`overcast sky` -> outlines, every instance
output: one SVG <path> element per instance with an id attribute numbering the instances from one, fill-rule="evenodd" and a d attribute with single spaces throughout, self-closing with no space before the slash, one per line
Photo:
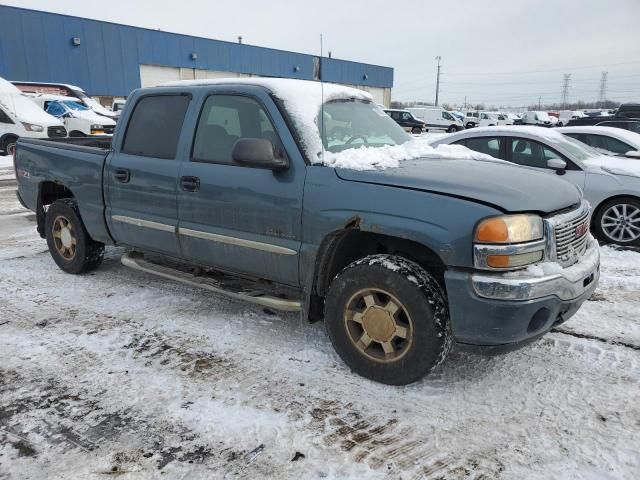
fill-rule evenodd
<path id="1" fill-rule="evenodd" d="M 595 100 L 598 96 L 601 72 L 608 71 L 607 98 L 621 101 L 640 100 L 640 0 L 548 0 L 526 1 L 500 0 L 460 0 L 444 2 L 370 0 L 310 1 L 256 0 L 122 1 L 67 0 L 60 2 L 45 0 L 0 1 L 6 4 L 224 40 L 236 41 L 238 34 L 249 44 L 315 54 L 319 53 L 319 34 L 324 36 L 325 51 L 332 51 L 333 57 L 395 67 L 393 100 L 434 100 L 437 55 L 442 55 L 441 102 L 462 103 L 466 95 L 468 102 L 516 106 L 535 103 L 540 95 L 543 102 L 560 102 L 564 72 L 571 74 L 569 100 Z"/>

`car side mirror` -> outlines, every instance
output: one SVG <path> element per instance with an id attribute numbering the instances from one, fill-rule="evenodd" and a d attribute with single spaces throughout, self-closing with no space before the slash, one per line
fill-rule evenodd
<path id="1" fill-rule="evenodd" d="M 554 170 L 560 175 L 564 174 L 567 166 L 566 162 L 564 160 L 557 158 L 551 158 L 547 160 L 547 167 Z"/>
<path id="2" fill-rule="evenodd" d="M 288 168 L 289 162 L 284 154 L 276 155 L 273 144 L 269 140 L 256 138 L 241 138 L 235 142 L 232 152 L 232 158 L 234 163 L 250 167 L 277 170 L 282 170 Z"/>
<path id="3" fill-rule="evenodd" d="M 636 158 L 640 158 L 640 151 L 629 151 L 625 153 L 624 156 L 629 157 Z"/>

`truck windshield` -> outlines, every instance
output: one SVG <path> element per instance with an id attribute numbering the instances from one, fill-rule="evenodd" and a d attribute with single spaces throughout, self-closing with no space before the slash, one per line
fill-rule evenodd
<path id="1" fill-rule="evenodd" d="M 379 147 L 387 145 L 393 146 L 403 144 L 409 140 L 410 136 L 378 106 L 370 102 L 351 99 L 328 101 L 318 116 L 318 124 L 321 134 L 324 148 L 330 152 L 337 152 L 353 148 L 368 147 Z M 324 125 L 320 124 L 323 117 Z"/>

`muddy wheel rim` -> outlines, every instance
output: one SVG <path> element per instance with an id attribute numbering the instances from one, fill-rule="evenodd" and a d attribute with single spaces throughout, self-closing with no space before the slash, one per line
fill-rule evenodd
<path id="1" fill-rule="evenodd" d="M 70 221 L 65 216 L 57 216 L 54 221 L 52 234 L 53 234 L 54 245 L 58 254 L 67 260 L 71 260 L 75 257 L 77 241 L 73 227 Z"/>
<path id="2" fill-rule="evenodd" d="M 371 288 L 358 291 L 347 302 L 344 314 L 344 321 L 346 332 L 351 342 L 361 354 L 375 361 L 387 363 L 397 361 L 407 353 L 411 346 L 413 334 L 413 324 L 406 308 L 397 298 L 384 290 Z"/>
<path id="3" fill-rule="evenodd" d="M 630 204 L 619 204 L 610 207 L 604 213 L 601 219 L 601 227 L 606 236 L 613 241 L 627 243 L 640 239 L 640 208 Z"/>
<path id="4" fill-rule="evenodd" d="M 7 144 L 6 148 L 6 152 L 8 156 L 14 156 L 15 154 L 16 144 L 15 142 L 11 142 Z"/>

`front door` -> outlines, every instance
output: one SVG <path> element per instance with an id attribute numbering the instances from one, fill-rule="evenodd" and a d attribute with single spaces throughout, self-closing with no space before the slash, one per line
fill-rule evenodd
<path id="1" fill-rule="evenodd" d="M 298 258 L 301 242 L 302 197 L 306 167 L 290 133 L 271 98 L 260 90 L 253 96 L 235 94 L 221 86 L 213 88 L 203 95 L 199 117 L 191 150 L 181 167 L 180 174 L 181 182 L 178 195 L 180 240 L 184 257 L 228 271 L 267 279 L 294 286 L 298 285 Z M 276 172 L 267 169 L 253 168 L 234 164 L 231 151 L 236 141 L 242 138 L 261 138 L 270 140 L 275 148 L 288 156 L 290 165 L 287 170 Z"/>
<path id="2" fill-rule="evenodd" d="M 176 257 L 180 257 L 180 246 L 177 233 L 178 216 L 177 197 L 179 167 L 180 163 L 176 155 L 183 122 L 191 97 L 184 94 L 151 94 L 139 98 L 131 115 L 119 121 L 128 121 L 121 148 L 110 155 L 104 174 L 107 200 L 106 218 L 113 237 L 119 243 Z"/>

